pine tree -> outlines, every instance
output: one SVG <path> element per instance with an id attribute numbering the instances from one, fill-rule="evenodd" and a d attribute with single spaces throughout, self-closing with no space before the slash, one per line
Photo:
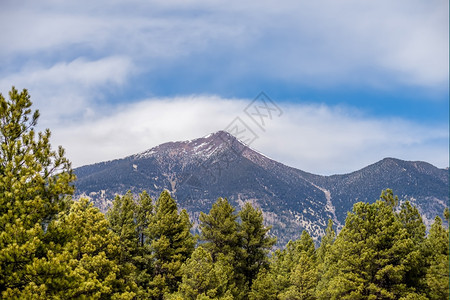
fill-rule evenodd
<path id="1" fill-rule="evenodd" d="M 119 237 L 120 245 L 120 258 L 119 262 L 121 266 L 128 270 L 127 273 L 134 271 L 134 266 L 133 257 L 137 255 L 139 242 L 138 243 L 138 238 L 137 226 L 135 222 L 135 217 L 136 205 L 135 205 L 132 193 L 129 191 L 123 196 L 116 195 L 111 208 L 107 213 L 107 218 L 109 222 L 111 230 Z"/>
<path id="2" fill-rule="evenodd" d="M 277 295 L 279 291 L 276 281 L 276 276 L 271 272 L 263 268 L 259 272 L 256 279 L 253 282 L 251 290 L 249 293 L 249 300 L 278 300 Z"/>
<path id="3" fill-rule="evenodd" d="M 241 241 L 241 247 L 242 251 L 239 260 L 240 265 L 239 272 L 244 275 L 244 279 L 248 289 L 250 289 L 254 280 L 261 268 L 268 268 L 268 255 L 269 251 L 276 242 L 276 238 L 269 237 L 267 234 L 271 227 L 264 226 L 262 212 L 253 208 L 251 204 L 247 202 L 238 214 L 241 220 L 239 230 Z"/>
<path id="4" fill-rule="evenodd" d="M 317 258 L 319 266 L 317 267 L 321 270 L 323 270 L 324 265 L 326 256 L 327 256 L 334 241 L 336 237 L 336 233 L 333 229 L 333 220 L 329 219 L 327 227 L 325 231 L 325 235 L 322 237 L 320 246 L 317 250 Z"/>
<path id="5" fill-rule="evenodd" d="M 428 256 L 424 250 L 423 246 L 424 240 L 425 242 L 426 229 L 421 216 L 417 208 L 408 201 L 401 204 L 400 211 L 396 214 L 399 221 L 400 221 L 407 233 L 407 237 L 413 242 L 413 246 L 410 251 L 404 259 L 405 267 L 404 284 L 412 290 L 421 291 L 425 289 L 425 285 L 423 283 L 423 279 L 425 275 L 426 271 Z"/>
<path id="6" fill-rule="evenodd" d="M 313 258 L 308 255 L 306 251 L 301 251 L 297 262 L 296 266 L 292 269 L 289 277 L 290 285 L 286 290 L 279 295 L 278 298 L 284 300 L 305 300 L 316 299 L 315 295 L 315 291 L 318 281 L 318 270 Z"/>
<path id="7" fill-rule="evenodd" d="M 241 236 L 239 230 L 239 225 L 237 220 L 238 216 L 235 212 L 235 210 L 226 199 L 220 197 L 213 205 L 209 214 L 200 213 L 200 226 L 201 231 L 200 240 L 205 242 L 201 245 L 211 254 L 214 264 L 220 259 L 227 262 L 226 264 L 233 266 L 233 281 L 237 288 L 236 293 L 232 295 L 236 299 L 244 299 L 248 293 L 248 289 L 245 283 L 245 277 L 241 270 L 241 259 L 244 255 Z"/>
<path id="8" fill-rule="evenodd" d="M 206 242 L 202 245 L 211 253 L 214 262 L 220 253 L 226 256 L 236 257 L 239 252 L 240 240 L 238 230 L 237 215 L 235 214 L 235 210 L 229 203 L 227 199 L 219 198 L 213 205 L 209 213 L 210 214 L 200 213 L 200 226 L 201 234 L 200 239 Z"/>
<path id="9" fill-rule="evenodd" d="M 398 218 L 407 232 L 409 237 L 415 242 L 413 243 L 419 244 L 423 242 L 425 238 L 426 232 L 426 227 L 423 222 L 422 218 L 417 208 L 408 201 L 405 202 L 400 205 L 400 210 L 397 214 Z"/>
<path id="10" fill-rule="evenodd" d="M 312 238 L 306 230 L 303 230 L 303 231 L 299 240 L 297 240 L 295 244 L 296 248 L 296 255 L 298 255 L 302 252 L 305 252 L 309 258 L 310 257 L 314 262 L 316 259 L 315 252 L 316 252 L 313 239 Z"/>
<path id="11" fill-rule="evenodd" d="M 137 204 L 135 213 L 136 217 L 136 222 L 138 237 L 138 246 L 143 247 L 148 240 L 148 229 L 151 223 L 154 212 L 153 202 L 151 198 L 145 190 L 139 195 L 139 199 Z"/>
<path id="12" fill-rule="evenodd" d="M 153 280 L 151 286 L 153 287 L 152 294 L 153 299 L 162 299 L 164 294 L 173 293 L 178 289 L 178 285 L 182 277 L 181 266 L 191 255 L 194 249 L 195 240 L 190 232 L 191 226 L 187 212 L 183 209 L 180 214 L 175 201 L 166 189 L 161 194 L 156 203 L 155 215 L 149 228 L 149 235 L 154 265 Z"/>
<path id="13" fill-rule="evenodd" d="M 137 252 L 133 258 L 133 261 L 136 268 L 134 278 L 139 288 L 137 297 L 140 299 L 148 299 L 152 293 L 150 284 L 152 279 L 153 269 L 153 262 L 151 246 L 150 247 L 151 242 L 149 234 L 150 228 L 154 215 L 154 209 L 152 200 L 146 191 L 144 191 L 139 196 L 137 205 L 135 206 L 136 226 L 138 242 Z"/>
<path id="14" fill-rule="evenodd" d="M 364 203 L 355 204 L 352 212 L 348 214 L 345 225 L 332 247 L 327 262 L 325 273 L 318 285 L 318 294 L 321 299 L 394 299 L 407 296 L 415 291 L 405 284 L 405 274 L 410 267 L 408 257 L 414 246 L 413 242 L 404 226 L 395 215 L 394 210 L 397 199 L 389 190 L 382 193 L 381 199 L 372 204 Z"/>
<path id="15" fill-rule="evenodd" d="M 295 241 L 289 241 L 283 250 L 278 250 L 274 253 L 268 270 L 262 268 L 253 284 L 249 295 L 250 299 L 263 299 L 266 297 L 270 299 L 313 299 L 318 279 L 317 261 L 315 248 L 313 240 L 307 231 L 303 231 L 300 238 Z"/>
<path id="16" fill-rule="evenodd" d="M 443 227 L 441 219 L 437 216 L 431 227 L 430 232 L 425 245 L 429 252 L 429 266 L 426 273 L 426 282 L 428 293 L 428 297 L 433 300 L 436 299 L 449 299 L 449 282 L 450 278 L 449 271 L 449 230 Z"/>
<path id="17" fill-rule="evenodd" d="M 64 150 L 60 147 L 57 151 L 53 151 L 50 144 L 50 133 L 48 129 L 36 135 L 34 128 L 39 117 L 39 111 L 32 112 L 31 108 L 32 103 L 26 89 L 20 93 L 13 87 L 9 93 L 9 101 L 0 94 L 0 233 L 0 294 L 4 296 L 15 297 L 25 290 L 34 290 L 37 295 L 45 293 L 46 287 L 38 283 L 45 281 L 46 274 L 41 273 L 36 270 L 37 266 L 47 261 L 46 257 L 52 255 L 49 251 L 47 241 L 51 239 L 47 230 L 48 225 L 56 219 L 57 213 L 68 208 L 69 201 L 64 197 L 73 193 L 71 183 L 74 179 L 69 161 L 64 156 Z"/>
<path id="18" fill-rule="evenodd" d="M 233 282 L 233 266 L 229 265 L 226 260 L 221 259 L 221 255 L 219 255 L 219 259 L 214 263 L 210 253 L 200 246 L 192 253 L 192 256 L 183 264 L 182 269 L 183 275 L 178 294 L 183 299 L 233 299 L 232 295 L 232 291 L 235 291 L 235 286 Z"/>
<path id="19" fill-rule="evenodd" d="M 287 247 L 288 253 L 288 257 L 285 257 L 285 271 L 287 276 L 284 278 L 285 286 L 283 290 L 280 290 L 279 299 L 314 299 L 315 290 L 318 280 L 318 269 L 317 269 L 315 248 L 313 240 L 307 231 L 305 229 L 301 235 L 300 239 L 291 244 L 288 243 Z"/>
<path id="20" fill-rule="evenodd" d="M 78 283 L 74 286 L 61 289 L 59 295 L 61 299 L 80 298 L 100 299 L 105 298 L 133 299 L 137 288 L 133 281 L 126 281 L 122 278 L 119 266 L 121 251 L 119 242 L 120 238 L 108 229 L 109 225 L 105 217 L 98 208 L 93 207 L 93 204 L 86 199 L 80 199 L 71 206 L 69 213 L 61 217 L 59 221 L 53 223 L 49 231 L 54 230 L 60 232 L 59 241 L 67 241 L 63 246 L 62 255 L 56 255 L 57 258 L 69 254 L 70 260 L 65 262 L 71 269 L 69 274 L 73 274 L 71 284 Z M 61 279 L 68 275 L 61 274 Z M 54 287 L 49 290 L 58 290 Z"/>

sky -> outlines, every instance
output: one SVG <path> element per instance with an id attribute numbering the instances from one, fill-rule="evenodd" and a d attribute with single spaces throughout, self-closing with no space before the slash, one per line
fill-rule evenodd
<path id="1" fill-rule="evenodd" d="M 426 161 L 442 169 L 449 166 L 449 5 L 448 0 L 399 0 L 361 1 L 357 0 L 281 1 L 218 1 L 189 0 L 141 1 L 97 0 L 61 1 L 57 0 L 25 1 L 0 0 L 0 21 L 2 45 L 0 49 L 0 93 L 6 97 L 12 86 L 29 91 L 35 108 L 41 112 L 38 129 L 51 128 L 53 146 L 62 145 L 74 167 L 132 155 L 168 141 L 189 140 L 232 127 L 238 121 L 256 137 L 249 146 L 282 163 L 313 173 L 326 175 L 351 172 L 387 157 Z"/>

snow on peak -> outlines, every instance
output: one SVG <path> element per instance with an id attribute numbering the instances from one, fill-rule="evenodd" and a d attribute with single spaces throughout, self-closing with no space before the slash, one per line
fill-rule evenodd
<path id="1" fill-rule="evenodd" d="M 208 158 L 215 153 L 218 153 L 229 149 L 237 153 L 249 152 L 246 149 L 252 150 L 255 154 L 260 155 L 267 159 L 271 159 L 256 150 L 250 148 L 243 142 L 227 131 L 221 130 L 196 139 L 186 141 L 170 142 L 165 143 L 135 155 L 133 156 L 138 159 L 154 157 L 160 153 L 168 154 L 172 157 L 181 156 L 185 158 L 191 156 L 202 158 Z"/>

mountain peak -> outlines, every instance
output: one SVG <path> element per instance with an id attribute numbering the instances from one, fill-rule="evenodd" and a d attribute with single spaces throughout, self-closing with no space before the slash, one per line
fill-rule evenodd
<path id="1" fill-rule="evenodd" d="M 221 130 L 196 139 L 184 141 L 168 142 L 157 146 L 135 155 L 134 158 L 148 158 L 163 153 L 172 157 L 177 156 L 203 157 L 206 158 L 210 157 L 214 153 L 218 153 L 227 149 L 233 150 L 236 152 L 241 152 L 246 146 L 230 133 L 226 131 Z"/>
<path id="2" fill-rule="evenodd" d="M 279 163 L 250 148 L 227 131 L 218 131 L 203 137 L 191 140 L 165 143 L 136 155 L 117 160 L 79 168 L 74 171 L 77 176 L 77 195 L 88 195 L 105 212 L 116 194 L 124 194 L 129 190 L 137 194 L 146 189 L 152 197 L 158 197 L 160 191 L 167 189 L 193 217 L 197 223 L 200 211 L 207 212 L 218 197 L 225 197 L 235 206 L 241 206 L 246 202 L 250 202 L 261 209 L 268 224 L 273 225 L 271 233 L 278 236 L 281 244 L 285 243 L 290 239 L 296 238 L 301 230 L 307 230 L 316 239 L 323 234 L 328 219 L 332 219 L 337 226 L 344 223 L 347 212 L 351 210 L 354 203 L 361 201 L 372 202 L 379 198 L 380 192 L 387 188 L 391 188 L 401 201 L 410 200 L 421 212 L 426 224 L 430 225 L 436 214 L 441 214 L 448 201 L 448 191 L 449 173 L 424 162 L 409 162 L 392 158 L 388 158 L 349 174 L 326 176 L 314 175 Z"/>
<path id="3" fill-rule="evenodd" d="M 205 139 L 211 141 L 215 141 L 218 143 L 228 143 L 228 144 L 236 142 L 240 142 L 237 138 L 230 133 L 226 131 L 222 130 L 215 132 L 208 135 L 204 137 L 200 138 L 201 139 Z M 192 141 L 200 140 L 198 139 L 196 139 Z"/>

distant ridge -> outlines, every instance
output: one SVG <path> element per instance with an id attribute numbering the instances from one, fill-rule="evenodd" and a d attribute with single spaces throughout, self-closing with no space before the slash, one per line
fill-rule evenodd
<path id="1" fill-rule="evenodd" d="M 120 159 L 81 167 L 74 170 L 78 178 L 76 183 L 77 195 L 89 196 L 99 208 L 105 212 L 115 194 L 123 194 L 130 190 L 135 194 L 145 190 L 155 199 L 163 189 L 168 189 L 176 199 L 182 208 L 186 208 L 196 224 L 200 211 L 207 212 L 218 197 L 225 197 L 238 208 L 248 201 L 262 209 L 266 222 L 273 226 L 271 233 L 277 235 L 281 244 L 299 236 L 301 230 L 306 229 L 316 240 L 322 235 L 328 219 L 333 219 L 338 227 L 345 223 L 346 214 L 358 200 L 372 202 L 379 198 L 382 189 L 391 188 L 401 201 L 409 200 L 418 206 L 426 224 L 429 225 L 436 215 L 441 215 L 448 202 L 449 171 L 424 162 L 405 161 L 393 158 L 386 158 L 362 169 L 348 174 L 325 176 L 311 174 L 275 161 L 250 148 L 227 132 L 220 131 L 194 140 L 165 143 L 140 153 Z"/>

